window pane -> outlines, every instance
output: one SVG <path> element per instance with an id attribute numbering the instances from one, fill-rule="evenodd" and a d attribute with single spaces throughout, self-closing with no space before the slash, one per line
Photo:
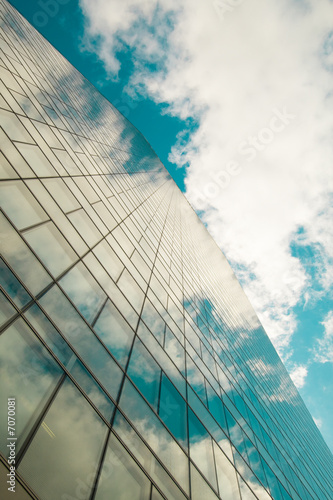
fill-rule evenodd
<path id="1" fill-rule="evenodd" d="M 187 379 L 196 393 L 197 393 L 201 400 L 206 404 L 206 400 L 205 381 L 204 377 L 202 373 L 193 361 L 191 357 L 186 354 L 187 370 Z"/>
<path id="2" fill-rule="evenodd" d="M 120 406 L 123 410 L 130 418 L 133 424 L 173 476 L 187 493 L 189 488 L 188 481 L 189 481 L 188 460 L 185 454 L 180 447 L 165 428 L 154 413 L 148 406 L 130 382 L 126 379 L 120 400 Z"/>
<path id="3" fill-rule="evenodd" d="M 76 311 L 63 294 L 58 287 L 54 286 L 41 298 L 40 303 L 63 334 L 89 368 L 96 376 L 99 380 L 101 384 L 109 393 L 113 398 L 117 397 L 118 392 L 123 374 L 119 367 Z"/>
<path id="4" fill-rule="evenodd" d="M 161 369 L 144 346 L 140 340 L 136 338 L 133 348 L 127 372 L 128 375 L 151 405 L 157 410 L 158 398 L 160 382 Z"/>
<path id="5" fill-rule="evenodd" d="M 155 487 L 153 487 L 152 492 L 151 500 L 164 500 L 164 496 L 163 498 L 162 495 L 157 491 Z"/>
<path id="6" fill-rule="evenodd" d="M 101 238 L 101 234 L 83 209 L 81 209 L 71 213 L 67 215 L 69 219 L 70 219 L 74 226 L 81 235 L 82 237 L 90 247 L 97 243 L 97 241 Z"/>
<path id="7" fill-rule="evenodd" d="M 263 500 L 269 500 L 270 496 L 253 473 L 241 456 L 234 447 L 233 449 L 235 466 L 237 470 L 242 476 L 244 480 L 250 487 L 257 496 L 259 498 Z M 275 492 L 271 495 L 274 499 L 280 500 L 278 496 L 275 496 Z M 241 490 L 242 494 L 243 496 L 243 490 Z"/>
<path id="8" fill-rule="evenodd" d="M 49 500 L 58 500 L 65 495 L 88 500 L 106 436 L 107 428 L 90 405 L 70 381 L 67 378 L 49 409 L 43 421 L 23 458 L 18 470 L 40 497 Z"/>
<path id="9" fill-rule="evenodd" d="M 123 367 L 125 367 L 128 357 L 130 348 L 132 344 L 134 333 L 128 324 L 120 314 L 112 303 L 109 300 L 104 307 L 95 324 L 94 329 L 103 342 Z"/>
<path id="10" fill-rule="evenodd" d="M 170 357 L 174 362 L 183 375 L 185 375 L 185 355 L 184 348 L 176 338 L 167 326 L 165 334 L 165 349 Z"/>
<path id="11" fill-rule="evenodd" d="M 5 218 L 5 217 L 0 214 L 0 229 L 2 252 L 4 257 L 22 281 L 31 291 L 35 295 L 50 283 L 51 279 L 45 270 L 22 239 Z"/>
<path id="12" fill-rule="evenodd" d="M 120 289 L 124 294 L 131 304 L 136 311 L 140 313 L 144 297 L 144 293 L 136 282 L 132 277 L 129 272 L 125 269 L 121 275 L 119 280 L 117 284 Z"/>
<path id="13" fill-rule="evenodd" d="M 19 230 L 47 220 L 48 216 L 44 211 L 30 192 L 21 181 L 8 181 L 0 185 L 1 205 L 6 213 Z"/>
<path id="14" fill-rule="evenodd" d="M 217 443 L 213 442 L 214 448 L 215 461 L 216 465 L 218 481 L 219 491 L 220 496 L 225 500 L 237 500 L 240 498 L 239 495 L 238 486 L 236 476 L 236 472 L 233 466 L 224 454 L 216 444 Z"/>
<path id="15" fill-rule="evenodd" d="M 114 405 L 101 388 L 89 373 L 80 361 L 77 359 L 73 366 L 69 370 L 71 374 L 76 381 L 94 404 L 108 421 L 110 421 L 112 412 L 114 408 Z"/>
<path id="16" fill-rule="evenodd" d="M 104 240 L 96 246 L 93 251 L 96 256 L 103 265 L 107 271 L 114 281 L 118 279 L 120 274 L 124 267 L 124 266 L 118 257 L 107 242 Z"/>
<path id="17" fill-rule="evenodd" d="M 226 424 L 224 410 L 222 400 L 214 390 L 209 383 L 206 384 L 208 403 L 208 407 L 210 412 L 214 417 L 223 430 L 227 433 L 227 429 Z"/>
<path id="18" fill-rule="evenodd" d="M 138 315 L 120 290 L 114 282 L 107 273 L 96 257 L 90 252 L 84 257 L 83 261 L 100 284 L 103 288 L 112 301 L 128 322 L 134 330 L 136 328 L 138 321 Z"/>
<path id="19" fill-rule="evenodd" d="M 39 308 L 36 304 L 29 308 L 25 315 L 30 322 L 52 350 L 59 359 L 69 370 L 71 374 L 91 400 L 101 412 L 107 420 L 110 420 L 111 415 L 114 405 L 101 388 L 78 359 L 72 350 Z"/>
<path id="20" fill-rule="evenodd" d="M 0 150 L 0 178 L 3 179 L 9 179 L 18 178 L 18 176 L 6 158 Z M 1 135 L 2 135 L 0 132 L 0 140 L 2 139 Z M 2 146 L 4 150 L 5 149 L 3 144 Z M 22 175 L 23 177 L 23 173 L 22 171 Z"/>
<path id="21" fill-rule="evenodd" d="M 133 459 L 124 448 L 115 436 L 111 434 L 105 456 L 97 488 L 95 500 L 110 500 L 111 496 L 113 500 L 149 500 L 150 496 L 150 481 Z"/>
<path id="22" fill-rule="evenodd" d="M 140 322 L 138 330 L 138 335 L 143 342 L 147 347 L 164 371 L 168 377 L 176 387 L 178 391 L 182 394 L 185 399 L 186 396 L 186 384 L 185 380 L 182 376 L 179 371 L 174 364 L 160 344 L 147 328 L 143 322 Z"/>
<path id="23" fill-rule="evenodd" d="M 168 499 L 179 500 L 185 500 L 185 497 L 178 487 L 155 457 L 148 448 L 138 434 L 118 411 L 116 415 L 113 427 L 122 440 L 130 450 L 138 459 L 145 469 Z"/>
<path id="24" fill-rule="evenodd" d="M 74 251 L 66 241 L 53 222 L 48 222 L 24 232 L 24 237 L 51 273 L 55 276 L 59 274 L 75 262 L 78 258 Z"/>
<path id="25" fill-rule="evenodd" d="M 0 398 L 2 410 L 7 402 L 7 397 L 15 397 L 19 413 L 16 423 L 16 434 L 18 438 L 16 452 L 27 435 L 37 417 L 35 412 L 42 409 L 47 400 L 63 373 L 60 367 L 53 359 L 23 320 L 19 319 L 8 328 L 0 337 Z M 7 416 L 3 410 L 0 414 L 1 430 L 0 437 L 1 451 L 7 455 L 6 441 L 7 433 Z"/>
<path id="26" fill-rule="evenodd" d="M 45 186 L 62 209 L 65 213 L 76 209 L 80 207 L 79 203 L 61 178 L 54 179 L 47 179 L 43 182 Z"/>
<path id="27" fill-rule="evenodd" d="M 213 454 L 212 439 L 204 427 L 192 411 L 189 408 L 189 432 L 190 454 L 191 458 L 215 489 L 217 488 Z"/>
<path id="28" fill-rule="evenodd" d="M 262 462 L 265 472 L 269 486 L 269 489 L 272 497 L 277 500 L 282 500 L 282 496 L 280 488 L 280 484 L 275 475 L 265 461 L 266 460 L 262 460 Z M 268 493 L 267 496 L 268 498 Z"/>
<path id="29" fill-rule="evenodd" d="M 191 463 L 191 489 L 192 493 L 191 500 L 216 500 L 219 499 L 203 478 L 193 465 Z"/>
<path id="30" fill-rule="evenodd" d="M 10 318 L 16 313 L 15 309 L 8 300 L 2 292 L 0 292 L 0 326 L 1 326 Z"/>
<path id="31" fill-rule="evenodd" d="M 218 442 L 226 437 L 207 409 L 198 397 L 190 387 L 188 387 L 188 404 L 193 410 L 201 421 L 208 431 L 213 437 L 217 442 Z"/>
<path id="32" fill-rule="evenodd" d="M 38 304 L 33 304 L 25 313 L 24 315 L 41 337 L 52 350 L 61 362 L 66 366 L 75 355 L 66 342 L 37 305 Z"/>
<path id="33" fill-rule="evenodd" d="M 244 435 L 241 428 L 229 411 L 225 408 L 226 417 L 228 426 L 230 439 L 232 443 L 247 462 L 248 460 L 245 443 L 244 439 Z"/>
<path id="34" fill-rule="evenodd" d="M 169 429 L 182 446 L 187 448 L 186 404 L 184 400 L 166 376 L 162 374 L 161 390 L 159 406 L 159 415 Z"/>
<path id="35" fill-rule="evenodd" d="M 30 144 L 16 143 L 15 145 L 19 150 L 37 176 L 46 177 L 56 176 L 57 174 L 53 167 L 41 150 L 40 151 L 39 146 Z"/>
<path id="36" fill-rule="evenodd" d="M 238 475 L 239 487 L 240 487 L 241 495 L 242 500 L 257 500 L 257 498 L 250 489 L 247 485 L 243 480 L 240 475 Z"/>
<path id="37" fill-rule="evenodd" d="M 70 175 L 77 175 L 81 173 L 75 162 L 67 152 L 68 151 L 54 149 L 54 152 L 62 164 Z"/>
<path id="38" fill-rule="evenodd" d="M 162 346 L 164 342 L 165 322 L 148 299 L 146 299 L 142 313 L 141 318 L 145 323 Z"/>
<path id="39" fill-rule="evenodd" d="M 17 117 L 14 113 L 0 109 L 0 124 L 6 132 L 10 139 L 25 142 L 34 142 L 30 136 Z"/>
<path id="40" fill-rule="evenodd" d="M 30 296 L 23 287 L 3 261 L 0 257 L 0 264 L 1 284 L 3 288 L 16 305 L 21 308 L 31 300 Z"/>
<path id="41" fill-rule="evenodd" d="M 60 284 L 83 316 L 90 322 L 94 319 L 106 298 L 105 294 L 98 284 L 84 265 L 80 262 L 63 277 L 59 282 Z"/>

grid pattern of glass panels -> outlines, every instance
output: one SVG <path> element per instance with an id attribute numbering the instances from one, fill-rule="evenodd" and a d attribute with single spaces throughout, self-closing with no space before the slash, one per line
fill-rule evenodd
<path id="1" fill-rule="evenodd" d="M 224 257 L 142 135 L 4 0 L 0 0 L 1 14 L 0 55 L 1 273 L 0 388 L 1 408 L 6 408 L 7 397 L 17 397 L 17 488 L 22 498 L 96 500 L 223 499 L 323 500 L 332 498 L 332 456 Z M 1 410 L 0 421 L 1 475 L 7 475 L 7 415 Z"/>

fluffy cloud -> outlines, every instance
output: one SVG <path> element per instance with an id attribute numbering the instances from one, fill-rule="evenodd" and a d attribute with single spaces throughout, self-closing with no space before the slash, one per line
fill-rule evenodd
<path id="1" fill-rule="evenodd" d="M 298 389 L 303 387 L 305 384 L 305 380 L 308 373 L 307 367 L 303 366 L 298 366 L 291 371 L 290 376 L 293 381 L 295 385 Z"/>
<path id="2" fill-rule="evenodd" d="M 126 48 L 132 52 L 133 70 L 128 87 L 130 94 L 142 93 L 159 103 L 167 103 L 169 113 L 185 120 L 184 129 L 175 142 L 170 157 L 178 165 L 187 167 L 186 194 L 193 207 L 200 210 L 209 230 L 232 264 L 263 324 L 280 353 L 287 356 L 289 342 L 298 322 L 292 310 L 305 293 L 308 301 L 318 297 L 318 287 L 325 291 L 333 279 L 332 262 L 333 234 L 329 227 L 329 205 L 333 184 L 331 173 L 333 157 L 332 141 L 333 119 L 332 113 L 333 39 L 331 24 L 333 5 L 329 0 L 273 1 L 247 0 L 224 11 L 221 6 L 223 2 L 135 0 L 99 0 L 93 3 L 81 0 L 81 6 L 87 20 L 86 44 L 97 51 L 111 77 L 116 78 L 119 70 L 117 52 Z M 315 248 L 318 263 L 309 269 L 294 249 Z M 195 120 L 198 126 L 194 129 L 186 129 L 186 119 Z"/>
<path id="3" fill-rule="evenodd" d="M 322 323 L 325 329 L 324 334 L 322 338 L 318 339 L 317 344 L 314 350 L 315 357 L 314 360 L 321 363 L 332 362 L 333 364 L 333 311 L 330 311 L 327 315 L 325 319 Z"/>

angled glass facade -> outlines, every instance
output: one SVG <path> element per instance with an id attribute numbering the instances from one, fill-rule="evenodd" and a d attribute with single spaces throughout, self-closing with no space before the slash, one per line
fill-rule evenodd
<path id="1" fill-rule="evenodd" d="M 1 254 L 0 404 L 1 498 L 10 498 L 8 478 L 14 475 L 17 499 L 66 500 L 215 500 L 268 499 L 326 500 L 332 499 L 332 456 L 224 257 L 143 136 L 29 24 L 4 0 L 0 0 L 1 30 L 0 34 Z M 10 470 L 7 407 L 8 397 L 15 401 L 15 468 Z"/>

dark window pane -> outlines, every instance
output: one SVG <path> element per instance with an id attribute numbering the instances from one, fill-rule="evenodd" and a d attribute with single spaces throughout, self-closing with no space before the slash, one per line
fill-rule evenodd
<path id="1" fill-rule="evenodd" d="M 182 446 L 187 448 L 187 436 L 186 413 L 186 404 L 184 400 L 166 376 L 162 374 L 161 390 L 159 406 L 159 415 L 166 425 Z"/>

